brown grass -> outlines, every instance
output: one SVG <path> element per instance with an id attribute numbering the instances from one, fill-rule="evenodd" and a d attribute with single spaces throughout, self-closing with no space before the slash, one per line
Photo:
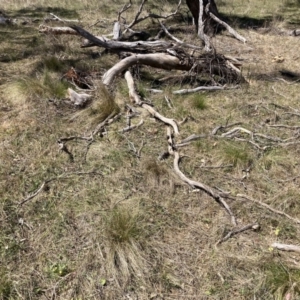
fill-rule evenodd
<path id="1" fill-rule="evenodd" d="M 68 84 L 58 79 L 71 67 L 102 73 L 117 61 L 117 56 L 104 54 L 98 59 L 99 49 L 80 49 L 78 39 L 70 36 L 46 36 L 38 34 L 38 24 L 50 12 L 69 19 L 80 18 L 85 28 L 98 20 L 102 21 L 89 29 L 96 34 L 109 34 L 117 13 L 125 2 L 89 1 L 52 1 L 30 0 L 26 1 L 7 1 L 0 7 L 10 16 L 28 23 L 0 27 L 0 157 L 0 299 L 155 299 L 300 299 L 299 257 L 291 253 L 281 253 L 269 247 L 274 241 L 299 245 L 299 225 L 245 200 L 228 200 L 240 226 L 254 222 L 260 223 L 260 230 L 243 232 L 216 247 L 216 242 L 232 229 L 228 214 L 204 192 L 195 191 L 181 182 L 174 173 L 172 158 L 162 161 L 157 159 L 167 148 L 166 127 L 141 110 L 145 124 L 138 129 L 122 135 L 119 130 L 127 125 L 123 116 L 110 126 L 108 134 L 104 138 L 97 137 L 87 153 L 85 141 L 71 141 L 67 146 L 74 156 L 73 164 L 58 148 L 56 141 L 61 137 L 87 134 L 111 112 L 124 112 L 124 104 L 129 102 L 127 88 L 124 79 L 118 77 L 111 95 L 98 82 L 93 104 L 80 112 L 63 100 Z M 138 89 L 142 95 L 152 101 L 157 110 L 166 116 L 180 121 L 187 116 L 191 116 L 188 122 L 180 126 L 180 140 L 192 134 L 208 134 L 217 126 L 239 122 L 242 127 L 255 132 L 285 140 L 297 134 L 297 130 L 268 126 L 273 123 L 299 127 L 299 83 L 280 74 L 283 69 L 299 73 L 299 40 L 294 37 L 276 35 L 277 28 L 296 28 L 299 24 L 299 1 L 286 0 L 262 1 L 223 0 L 218 3 L 220 11 L 249 42 L 242 44 L 232 38 L 225 32 L 213 39 L 217 52 L 241 58 L 243 63 L 243 74 L 247 80 L 239 89 L 185 96 L 173 96 L 170 91 L 190 85 L 167 82 L 158 87 L 158 79 L 170 74 L 164 71 L 141 68 Z M 299 145 L 281 145 L 263 140 L 258 141 L 269 147 L 262 151 L 252 144 L 239 140 L 208 137 L 179 150 L 183 157 L 180 167 L 187 176 L 236 195 L 245 194 L 300 219 L 299 194 Z M 200 44 L 186 15 L 184 6 L 181 18 L 164 22 L 170 26 L 179 21 L 182 29 L 173 34 L 187 42 Z M 156 11 L 171 11 L 174 6 L 171 1 L 156 2 L 148 1 L 149 9 Z M 150 87 L 163 89 L 172 101 L 175 109 L 170 109 L 161 95 L 152 95 L 145 90 Z M 44 181 L 54 178 L 38 195 L 22 206 L 17 206 L 20 201 L 39 188 Z M 155 34 L 159 29 L 156 23 L 149 20 L 136 26 Z M 137 5 L 123 15 L 130 22 Z M 140 159 L 134 154 L 133 147 L 138 150 L 143 143 Z M 280 63 L 274 61 L 275 56 L 283 57 L 284 61 Z M 241 133 L 239 139 L 250 139 L 249 135 Z M 137 124 L 140 118 L 133 118 L 132 122 Z"/>

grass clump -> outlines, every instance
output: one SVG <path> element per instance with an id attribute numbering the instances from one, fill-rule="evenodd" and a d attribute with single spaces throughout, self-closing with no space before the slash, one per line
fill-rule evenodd
<path id="1" fill-rule="evenodd" d="M 40 77 L 34 78 L 27 76 L 20 79 L 14 84 L 17 89 L 19 89 L 22 94 L 26 96 L 27 99 L 50 98 L 52 97 L 61 98 L 65 97 L 67 89 L 67 85 L 63 82 L 59 81 L 55 78 L 53 78 L 49 72 L 45 71 Z"/>
<path id="2" fill-rule="evenodd" d="M 196 94 L 191 98 L 191 102 L 192 108 L 199 110 L 203 110 L 207 109 L 206 96 L 205 94 Z"/>
<path id="3" fill-rule="evenodd" d="M 104 230 L 105 232 L 106 242 L 107 270 L 114 278 L 119 285 L 123 286 L 131 280 L 144 278 L 143 274 L 147 273 L 147 267 L 145 258 L 144 258 L 142 250 L 145 244 L 146 231 L 145 220 L 138 208 L 133 206 L 125 207 L 121 207 L 114 208 L 105 219 Z"/>
<path id="4" fill-rule="evenodd" d="M 290 268 L 281 263 L 272 262 L 264 266 L 266 277 L 265 284 L 265 288 L 270 291 L 271 291 L 274 296 L 274 299 L 287 299 L 286 294 L 292 289 L 295 294 L 299 297 L 300 295 L 299 283 L 300 281 L 300 270 Z M 294 298 L 297 299 L 299 298 Z"/>
<path id="5" fill-rule="evenodd" d="M 222 155 L 225 161 L 234 166 L 240 166 L 244 167 L 250 165 L 252 162 L 252 158 L 250 150 L 247 146 L 230 142 L 227 142 L 221 147 L 222 151 Z"/>

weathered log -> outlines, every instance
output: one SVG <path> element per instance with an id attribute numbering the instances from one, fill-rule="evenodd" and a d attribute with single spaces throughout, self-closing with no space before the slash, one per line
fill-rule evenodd
<path id="1" fill-rule="evenodd" d="M 149 54 L 138 54 L 127 57 L 122 60 L 116 64 L 103 75 L 103 83 L 106 85 L 110 85 L 113 81 L 116 76 L 130 67 L 134 65 L 147 65 L 153 67 L 167 70 L 171 70 L 173 69 L 189 71 L 193 68 L 193 72 L 211 75 L 213 74 L 218 76 L 225 77 L 228 82 L 238 81 L 243 78 L 236 71 L 231 69 L 226 66 L 226 60 L 223 56 L 205 55 L 202 56 L 196 60 L 190 59 L 183 61 L 177 57 L 164 53 L 151 53 Z"/>
<path id="2" fill-rule="evenodd" d="M 79 33 L 75 30 L 69 27 L 54 27 L 42 25 L 40 25 L 39 28 L 39 32 L 42 33 L 49 34 L 53 34 L 57 35 L 64 34 L 78 35 Z"/>

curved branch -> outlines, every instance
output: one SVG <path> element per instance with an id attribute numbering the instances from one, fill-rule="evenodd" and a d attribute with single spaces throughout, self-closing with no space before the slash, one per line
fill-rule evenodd
<path id="1" fill-rule="evenodd" d="M 154 108 L 147 104 L 142 102 L 141 98 L 140 97 L 136 92 L 133 79 L 131 74 L 128 70 L 125 74 L 125 79 L 126 79 L 129 90 L 129 95 L 132 101 L 139 105 L 148 111 L 152 116 L 173 127 L 174 133 L 179 136 L 179 131 L 177 123 L 172 119 L 163 116 L 157 112 Z"/>
<path id="2" fill-rule="evenodd" d="M 130 67 L 134 65 L 146 65 L 158 68 L 169 70 L 175 69 L 182 70 L 188 70 L 192 67 L 189 65 L 185 65 L 180 63 L 180 61 L 177 57 L 173 56 L 163 53 L 151 53 L 149 54 L 138 54 L 130 56 L 122 60 L 116 64 L 104 74 L 102 80 L 105 85 L 110 85 L 113 81 L 116 76 Z"/>

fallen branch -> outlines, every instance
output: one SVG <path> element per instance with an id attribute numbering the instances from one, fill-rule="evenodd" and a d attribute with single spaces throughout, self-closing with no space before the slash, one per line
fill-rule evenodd
<path id="1" fill-rule="evenodd" d="M 278 243 L 274 243 L 270 246 L 273 248 L 280 250 L 285 251 L 300 252 L 300 246 L 292 245 Z"/>
<path id="2" fill-rule="evenodd" d="M 162 22 L 159 21 L 160 24 L 163 30 L 166 34 L 168 36 L 180 45 L 186 47 L 184 48 L 189 48 L 197 50 L 203 50 L 203 47 L 196 46 L 191 44 L 188 44 L 180 40 L 171 34 L 167 29 Z"/>
<path id="3" fill-rule="evenodd" d="M 200 91 L 212 91 L 228 89 L 227 87 L 223 86 L 201 86 L 196 88 L 190 89 L 184 89 L 171 92 L 174 94 L 183 94 L 192 93 Z"/>
<path id="4" fill-rule="evenodd" d="M 244 226 L 241 228 L 234 229 L 229 232 L 228 233 L 228 234 L 217 242 L 216 245 L 218 245 L 229 239 L 233 236 L 248 230 L 256 230 L 260 227 L 258 223 L 253 223 L 255 224 L 251 224 Z"/>
<path id="5" fill-rule="evenodd" d="M 226 202 L 223 197 L 229 196 L 227 194 L 221 193 L 220 193 L 212 188 L 200 182 L 195 181 L 190 179 L 183 174 L 179 167 L 179 164 L 180 156 L 176 148 L 172 137 L 172 133 L 170 128 L 168 127 L 167 129 L 168 147 L 169 154 L 174 156 L 174 160 L 173 164 L 175 173 L 178 175 L 181 180 L 189 185 L 193 188 L 198 189 L 203 191 L 213 198 L 218 203 L 225 208 L 225 209 L 230 216 L 231 217 L 231 221 L 234 226 L 238 225 L 237 224 L 235 217 L 229 206 Z"/>
<path id="6" fill-rule="evenodd" d="M 53 34 L 57 35 L 64 34 L 78 35 L 79 33 L 75 30 L 69 27 L 53 27 L 42 25 L 39 26 L 39 31 L 40 33 L 49 34 Z"/>
<path id="7" fill-rule="evenodd" d="M 247 196 L 242 194 L 238 194 L 236 197 L 245 199 L 246 200 L 250 201 L 260 206 L 265 208 L 274 213 L 285 217 L 297 224 L 300 224 L 300 220 L 293 217 L 286 213 L 282 211 L 277 210 L 273 208 L 267 204 L 257 200 L 251 198 Z"/>
<path id="8" fill-rule="evenodd" d="M 158 113 L 153 107 L 145 103 L 143 103 L 140 97 L 136 92 L 133 78 L 130 72 L 126 70 L 125 77 L 129 90 L 129 96 L 132 101 L 136 104 L 139 105 L 148 111 L 152 116 L 173 127 L 173 129 L 176 135 L 179 135 L 179 131 L 177 123 L 172 119 L 167 118 Z"/>
<path id="9" fill-rule="evenodd" d="M 52 13 L 50 13 L 50 15 L 51 17 L 46 18 L 45 17 L 44 22 L 55 21 L 66 23 L 75 22 L 79 22 L 79 20 L 73 19 L 63 19 Z"/>
<path id="10" fill-rule="evenodd" d="M 225 22 L 221 20 L 211 12 L 210 13 L 209 6 L 211 4 L 208 3 L 207 7 L 206 5 L 206 13 L 214 20 L 218 23 L 225 27 L 228 31 L 231 34 L 237 39 L 240 41 L 244 43 L 248 42 L 247 41 L 244 37 L 239 34 L 231 27 Z"/>
<path id="11" fill-rule="evenodd" d="M 99 175 L 103 176 L 103 174 L 99 172 L 93 171 L 89 171 L 87 172 L 76 172 L 68 173 L 51 178 L 44 181 L 38 189 L 34 192 L 30 194 L 25 198 L 18 203 L 19 206 L 21 206 L 31 200 L 35 197 L 42 191 L 46 189 L 48 183 L 52 182 L 53 181 L 61 179 L 65 179 L 69 178 L 73 175 L 91 175 L 91 174 L 95 175 Z"/>

